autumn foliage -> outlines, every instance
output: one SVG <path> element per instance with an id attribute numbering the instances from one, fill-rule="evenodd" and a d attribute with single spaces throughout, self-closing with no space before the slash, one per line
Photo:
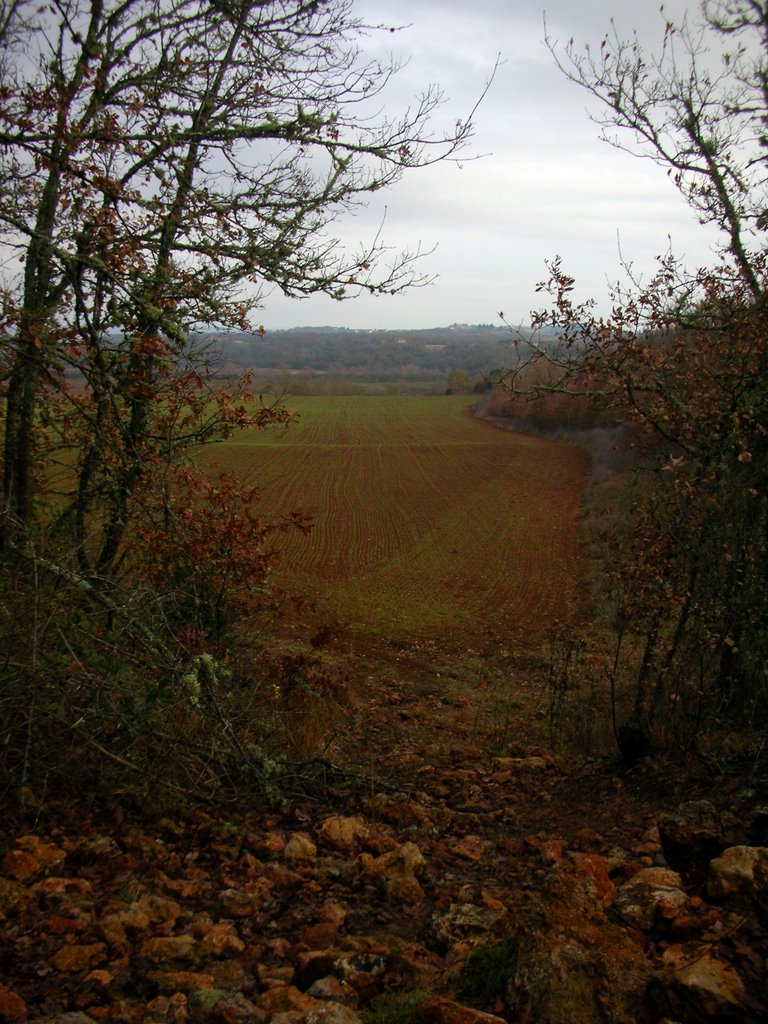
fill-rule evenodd
<path id="1" fill-rule="evenodd" d="M 557 344 L 534 345 L 527 365 L 511 370 L 506 379 L 513 408 L 535 408 L 543 402 L 543 424 L 550 413 L 566 409 L 557 424 L 590 423 L 583 413 L 585 401 L 595 405 L 597 421 L 613 418 L 628 427 L 640 468 L 625 483 L 630 503 L 627 525 L 602 537 L 604 566 L 601 581 L 603 605 L 608 594 L 616 647 L 610 675 L 614 697 L 622 706 L 616 721 L 617 737 L 630 759 L 656 745 L 696 745 L 702 728 L 711 731 L 727 719 L 749 729 L 763 728 L 768 710 L 765 579 L 768 573 L 766 456 L 768 327 L 763 307 L 737 269 L 702 270 L 686 281 L 686 306 L 669 302 L 680 295 L 681 270 L 673 260 L 666 260 L 652 282 L 629 303 L 615 305 L 611 318 L 596 317 L 591 305 L 572 302 L 573 283 L 556 260 L 546 285 L 554 306 L 538 315 L 537 327 L 556 328 Z M 753 264 L 763 277 L 762 261 L 756 257 Z"/>
<path id="2" fill-rule="evenodd" d="M 49 7 L 24 0 L 2 6 L 0 82 L 0 243 L 5 253 L 0 308 L 0 389 L 2 448 L 0 527 L 0 638 L 5 653 L 0 791 L 65 789 L 97 759 L 111 768 L 93 776 L 106 788 L 112 776 L 184 791 L 236 779 L 238 763 L 251 783 L 267 763 L 245 745 L 260 729 L 250 700 L 236 700 L 230 645 L 243 624 L 262 607 L 276 530 L 307 525 L 301 516 L 274 519 L 256 507 L 257 491 L 231 477 L 207 478 L 191 470 L 200 446 L 225 440 L 237 429 L 274 427 L 289 418 L 279 405 L 252 394 L 249 379 L 217 380 L 198 339 L 200 327 L 263 333 L 255 314 L 272 287 L 288 295 L 390 293 L 424 281 L 412 250 L 393 255 L 378 237 L 349 253 L 329 232 L 337 215 L 412 170 L 456 155 L 472 136 L 471 117 L 435 128 L 440 90 L 431 86 L 400 116 L 373 115 L 359 106 L 380 91 L 398 67 L 367 60 L 356 43 L 363 26 L 347 1 L 200 4 L 195 0 L 139 0 L 135 3 L 70 0 Z"/>
<path id="3" fill-rule="evenodd" d="M 659 55 L 645 54 L 636 39 L 623 40 L 612 30 L 597 51 L 547 40 L 563 73 L 603 105 L 595 119 L 610 143 L 651 157 L 665 169 L 700 220 L 716 224 L 724 240 L 715 265 L 691 273 L 672 254 L 660 259 L 653 280 L 614 287 L 609 315 L 597 315 L 594 302 L 576 302 L 573 281 L 556 259 L 542 288 L 551 304 L 533 317 L 534 338 L 498 383 L 513 395 L 513 408 L 540 400 L 545 421 L 548 411 L 583 420 L 584 401 L 628 427 L 640 467 L 624 489 L 625 521 L 601 538 L 604 564 L 599 601 L 610 610 L 614 652 L 607 663 L 617 738 L 628 762 L 657 746 L 698 751 L 702 733 L 718 734 L 728 721 L 758 735 L 768 722 L 768 587 L 768 449 L 768 319 L 766 315 L 764 28 L 768 14 L 762 2 L 702 4 L 699 21 L 664 22 L 664 47 Z"/>
<path id="4" fill-rule="evenodd" d="M 154 587 L 168 591 L 174 621 L 183 624 L 186 635 L 217 649 L 225 645 L 236 623 L 252 622 L 267 603 L 268 585 L 274 554 L 270 542 L 275 533 L 296 527 L 306 531 L 312 522 L 307 514 L 296 512 L 281 519 L 265 522 L 257 515 L 258 487 L 242 485 L 233 474 L 222 472 L 213 477 L 188 468 L 176 475 L 160 522 L 143 521 L 137 528 L 138 552 L 136 567 Z"/>

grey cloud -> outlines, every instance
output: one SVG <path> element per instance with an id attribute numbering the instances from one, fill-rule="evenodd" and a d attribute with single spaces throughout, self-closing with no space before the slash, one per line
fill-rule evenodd
<path id="1" fill-rule="evenodd" d="M 353 326 L 434 326 L 462 320 L 489 322 L 501 307 L 522 319 L 538 303 L 534 285 L 544 276 L 544 260 L 561 252 L 586 295 L 605 300 L 606 282 L 620 275 L 618 232 L 624 257 L 646 276 L 653 271 L 653 258 L 666 249 L 668 234 L 692 263 L 708 262 L 715 236 L 697 224 L 660 168 L 602 144 L 588 116 L 589 98 L 561 76 L 543 42 L 543 9 L 554 38 L 598 45 L 613 16 L 620 32 L 627 36 L 636 25 L 643 42 L 656 49 L 663 30 L 658 0 L 618 3 L 614 0 L 550 0 L 544 5 L 506 0 L 410 0 L 362 0 L 355 9 L 365 21 L 407 25 L 400 33 L 373 33 L 362 41 L 366 51 L 411 58 L 380 100 L 388 111 L 401 109 L 430 82 L 440 81 L 448 98 L 440 114 L 446 124 L 464 115 L 478 96 L 499 52 L 504 62 L 476 118 L 475 152 L 492 154 L 463 168 L 442 165 L 411 174 L 387 195 L 376 195 L 369 208 L 336 224 L 338 236 L 352 247 L 373 237 L 387 208 L 382 237 L 394 247 L 438 246 L 425 263 L 425 271 L 441 275 L 436 286 L 393 298 L 340 304 L 321 299 L 288 302 L 273 294 L 265 305 L 264 321 L 274 327 L 319 323 Z M 676 19 L 696 5 L 678 0 L 667 0 L 665 11 Z"/>

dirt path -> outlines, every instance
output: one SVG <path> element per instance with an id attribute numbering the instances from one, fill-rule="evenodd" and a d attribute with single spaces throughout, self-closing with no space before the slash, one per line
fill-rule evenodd
<path id="1" fill-rule="evenodd" d="M 270 1021 L 283 1012 L 304 1013 L 322 999 L 357 1012 L 385 993 L 405 987 L 455 996 L 461 992 L 461 969 L 477 946 L 504 940 L 566 849 L 600 854 L 622 863 L 650 864 L 656 849 L 652 826 L 661 803 L 673 797 L 640 771 L 624 777 L 602 764 L 576 766 L 547 753 L 534 733 L 541 733 L 540 680 L 517 669 L 514 711 L 491 685 L 472 692 L 465 674 L 446 653 L 401 648 L 388 664 L 369 651 L 369 692 L 358 691 L 348 730 L 361 772 L 373 780 L 366 789 L 335 780 L 323 798 L 295 800 L 285 811 L 244 803 L 221 810 L 194 810 L 143 824 L 107 810 L 91 815 L 63 807 L 49 808 L 37 821 L 3 829 L 0 902 L 0 1021 L 50 1020 L 63 1024 L 146 1021 Z"/>

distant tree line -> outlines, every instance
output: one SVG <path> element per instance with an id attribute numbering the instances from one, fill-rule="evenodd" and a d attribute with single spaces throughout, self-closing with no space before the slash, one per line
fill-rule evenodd
<path id="1" fill-rule="evenodd" d="M 452 373 L 463 371 L 473 382 L 486 376 L 493 368 L 509 363 L 512 347 L 508 331 L 504 327 L 457 327 L 415 331 L 349 330 L 326 328 L 268 331 L 262 334 L 235 332 L 204 336 L 200 340 L 209 346 L 215 368 L 223 373 L 246 369 L 254 370 L 261 379 L 264 370 L 314 371 L 353 375 L 362 380 L 393 381 L 404 376 L 410 379 L 447 379 Z"/>

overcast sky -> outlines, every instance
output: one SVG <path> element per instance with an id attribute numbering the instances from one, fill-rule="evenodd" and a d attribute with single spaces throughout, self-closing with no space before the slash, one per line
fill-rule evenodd
<path id="1" fill-rule="evenodd" d="M 608 282 L 621 277 L 620 255 L 645 277 L 652 273 L 654 257 L 671 247 L 693 265 L 710 262 L 716 235 L 698 224 L 662 170 L 651 161 L 634 158 L 599 141 L 599 129 L 588 117 L 599 109 L 586 93 L 562 77 L 543 41 L 545 15 L 551 37 L 599 45 L 612 17 L 622 35 L 636 29 L 650 48 L 657 51 L 664 31 L 658 0 L 401 0 L 357 0 L 356 12 L 372 22 L 406 26 L 394 34 L 375 35 L 364 44 L 410 61 L 386 94 L 387 113 L 395 113 L 430 83 L 440 83 L 446 95 L 445 115 L 449 122 L 465 115 L 483 88 L 498 54 L 503 62 L 475 120 L 474 150 L 488 156 L 459 165 L 447 163 L 409 173 L 394 189 L 374 196 L 367 209 L 337 222 L 335 234 L 353 248 L 372 239 L 384 215 L 383 242 L 395 248 L 436 248 L 423 262 L 423 271 L 437 276 L 435 284 L 393 297 L 361 297 L 341 304 L 322 297 L 291 301 L 275 294 L 266 298 L 262 316 L 266 329 L 328 324 L 345 327 L 424 328 L 460 323 L 497 323 L 500 309 L 514 322 L 526 322 L 531 310 L 543 304 L 534 287 L 546 276 L 545 261 L 558 254 L 577 283 L 579 296 L 606 302 Z M 693 0 L 667 0 L 664 11 L 675 17 L 699 7 Z"/>

